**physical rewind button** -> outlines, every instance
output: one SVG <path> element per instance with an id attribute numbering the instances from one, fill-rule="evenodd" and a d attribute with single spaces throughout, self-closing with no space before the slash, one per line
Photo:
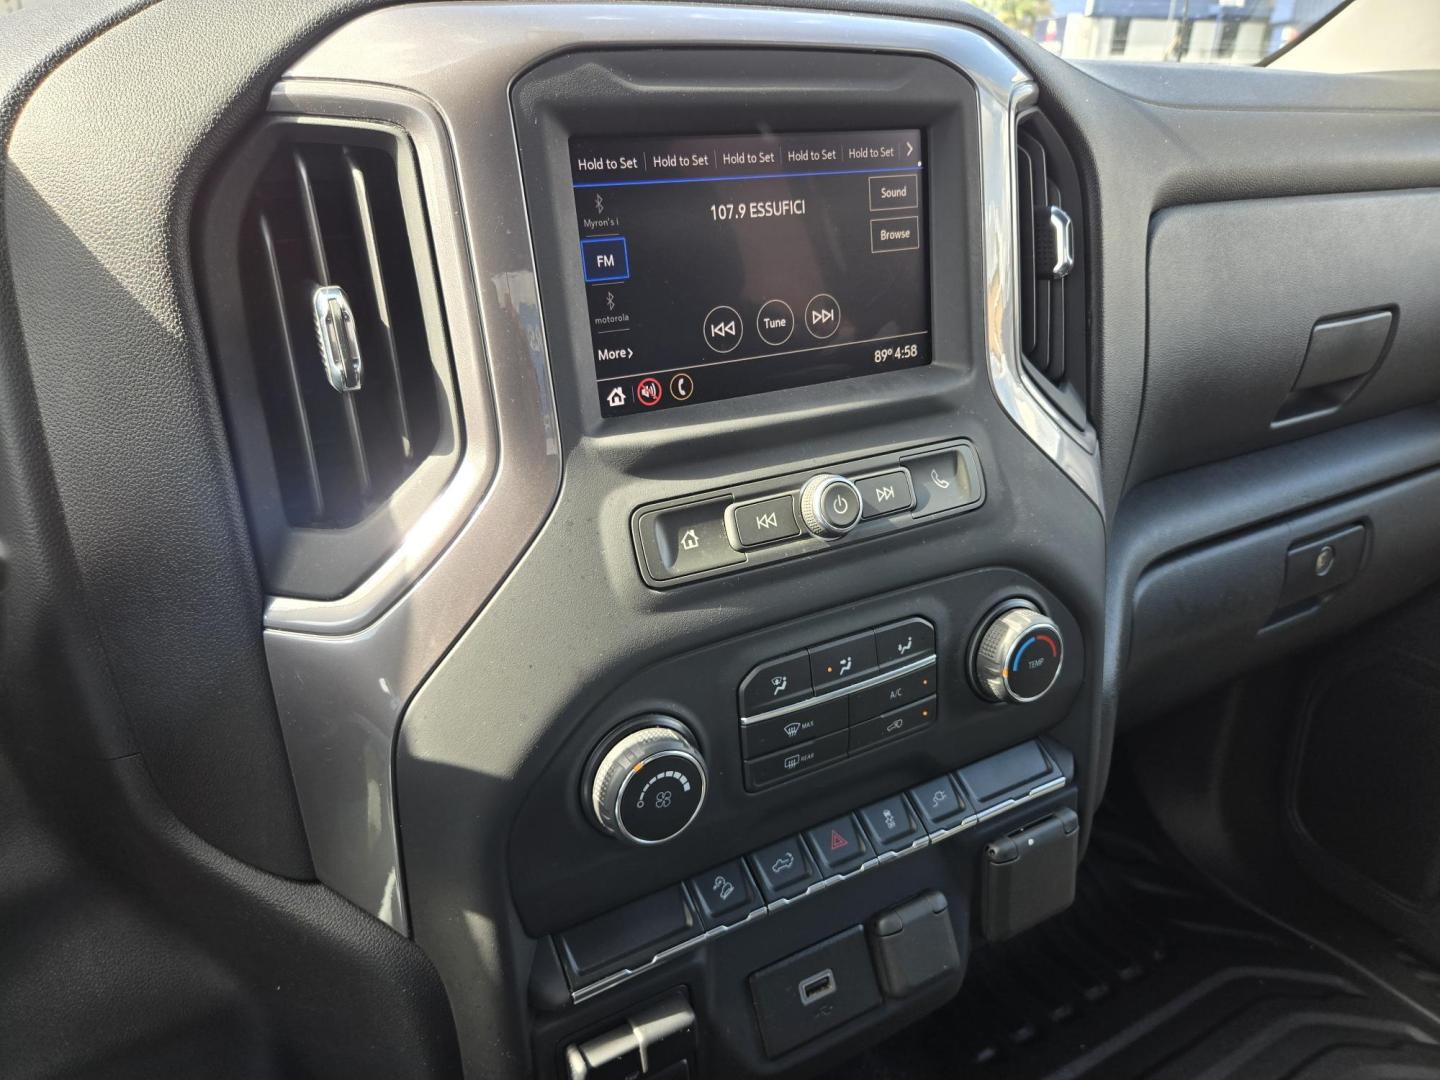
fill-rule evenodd
<path id="1" fill-rule="evenodd" d="M 723 354 L 733 351 L 739 344 L 743 336 L 743 325 L 740 314 L 734 307 L 722 305 L 711 309 L 705 317 L 702 326 L 702 333 L 708 347 L 715 352 Z"/>
<path id="2" fill-rule="evenodd" d="M 826 340 L 835 334 L 840 324 L 841 310 L 838 302 L 832 295 L 822 293 L 815 296 L 808 302 L 804 315 L 804 322 L 811 336 L 818 340 Z"/>
<path id="3" fill-rule="evenodd" d="M 787 495 L 735 506 L 732 512 L 736 538 L 742 548 L 758 546 L 799 536 L 801 531 L 795 512 L 793 496 Z"/>

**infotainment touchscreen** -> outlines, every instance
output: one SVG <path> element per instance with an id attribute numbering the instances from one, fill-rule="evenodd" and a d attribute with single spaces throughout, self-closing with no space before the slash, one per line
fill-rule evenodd
<path id="1" fill-rule="evenodd" d="M 572 175 L 595 374 L 602 416 L 625 415 L 925 365 L 931 358 L 924 149 L 921 131 L 912 130 L 646 138 L 572 138 L 570 146 Z"/>

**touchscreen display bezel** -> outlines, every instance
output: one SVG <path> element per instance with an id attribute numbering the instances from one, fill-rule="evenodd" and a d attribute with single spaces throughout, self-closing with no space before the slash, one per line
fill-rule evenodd
<path id="1" fill-rule="evenodd" d="M 930 57 L 817 50 L 692 48 L 574 53 L 554 58 L 518 81 L 513 92 L 522 177 L 525 184 L 557 410 L 562 425 L 587 440 L 622 441 L 644 435 L 647 451 L 677 462 L 748 444 L 761 429 L 784 428 L 791 439 L 830 433 L 881 418 L 954 417 L 965 411 L 985 367 L 985 299 L 979 113 L 976 87 L 961 71 Z M 846 379 L 611 418 L 603 417 L 596 392 L 589 310 L 582 278 L 570 157 L 572 136 L 607 137 L 622 131 L 635 136 L 918 129 L 925 139 L 931 364 L 869 378 Z M 486 283 L 511 290 L 524 282 Z M 530 317 L 517 302 L 517 318 Z"/>
<path id="2" fill-rule="evenodd" d="M 571 136 L 570 149 L 582 278 L 590 314 L 597 400 L 606 418 L 651 410 L 691 408 L 713 401 L 925 366 L 931 361 L 927 199 L 923 131 L 904 129 L 647 136 Z"/>

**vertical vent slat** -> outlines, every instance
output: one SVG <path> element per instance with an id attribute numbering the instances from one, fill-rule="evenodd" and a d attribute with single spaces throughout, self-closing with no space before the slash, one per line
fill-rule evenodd
<path id="1" fill-rule="evenodd" d="M 1020 349 L 1039 389 L 1077 426 L 1085 427 L 1088 372 L 1088 308 L 1084 256 L 1084 212 L 1080 174 L 1065 142 L 1041 110 L 1033 110 L 1020 118 L 1016 131 L 1017 263 Z"/>
<path id="2" fill-rule="evenodd" d="M 316 283 L 326 285 L 332 283 L 325 246 L 324 233 L 320 220 L 310 170 L 304 154 L 297 148 L 293 155 L 299 199 L 301 205 Z M 341 395 L 341 404 L 354 474 L 354 481 L 363 499 L 369 499 L 372 493 L 371 477 L 365 443 L 358 410 L 353 395 L 346 393 Z"/>
<path id="3" fill-rule="evenodd" d="M 384 361 L 388 366 L 393 382 L 392 406 L 402 458 L 408 461 L 413 457 L 413 442 L 402 374 L 395 340 L 393 319 L 386 291 L 375 219 L 364 170 L 348 146 L 343 155 L 349 177 L 355 212 L 360 228 L 379 326 L 376 337 L 385 353 Z"/>
<path id="4" fill-rule="evenodd" d="M 278 328 L 282 355 L 288 380 L 288 398 L 293 408 L 293 417 L 298 433 L 304 483 L 303 488 L 307 498 L 306 513 L 311 520 L 323 518 L 326 510 L 325 501 L 309 418 L 294 349 L 289 317 L 286 312 L 285 291 L 273 234 L 268 217 L 262 212 L 257 219 L 265 267 Z"/>

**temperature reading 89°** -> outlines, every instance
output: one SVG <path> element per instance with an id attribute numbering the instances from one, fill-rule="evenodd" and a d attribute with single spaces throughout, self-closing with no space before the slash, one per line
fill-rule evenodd
<path id="1" fill-rule="evenodd" d="M 876 365 L 882 365 L 893 360 L 899 361 L 916 359 L 919 354 L 919 346 L 916 342 L 903 345 L 881 347 L 874 350 L 873 361 Z"/>

